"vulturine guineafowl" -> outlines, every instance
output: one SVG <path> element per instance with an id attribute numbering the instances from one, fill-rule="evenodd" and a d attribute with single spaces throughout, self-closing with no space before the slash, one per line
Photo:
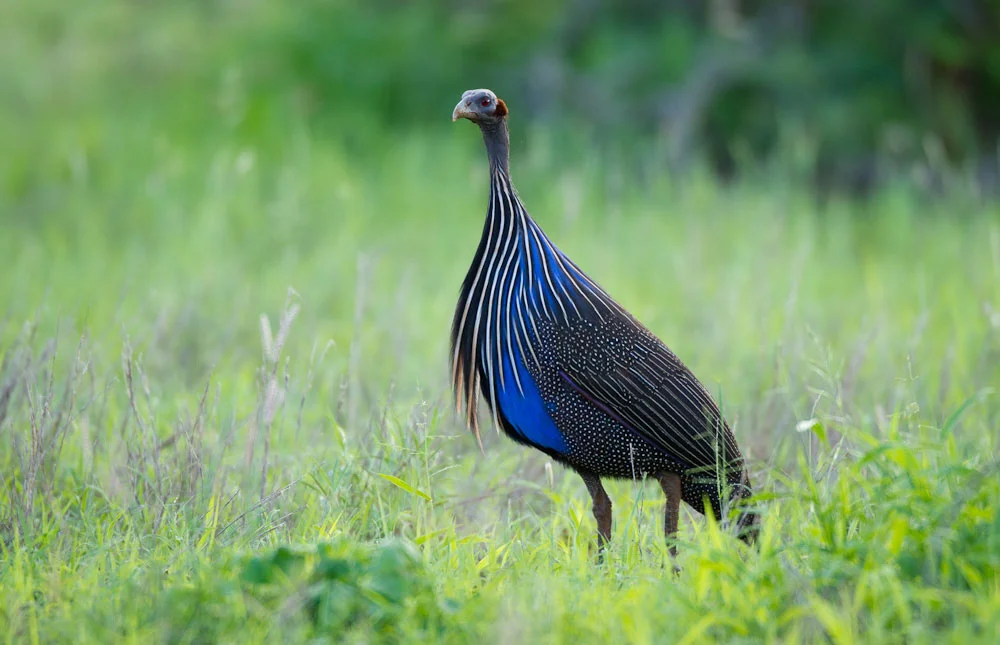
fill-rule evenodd
<path id="1" fill-rule="evenodd" d="M 601 548 L 611 537 L 612 505 L 600 478 L 656 478 L 667 496 L 664 529 L 668 539 L 676 533 L 680 500 L 702 513 L 708 507 L 721 519 L 725 500 L 742 502 L 752 494 L 745 462 L 732 432 L 707 390 L 675 354 L 554 245 L 526 210 L 512 184 L 509 169 L 508 108 L 487 88 L 466 91 L 453 111 L 453 120 L 468 119 L 481 128 L 489 161 L 489 205 L 482 237 L 462 286 L 452 328 L 452 377 L 458 405 L 481 444 L 476 406 L 481 391 L 497 426 L 515 441 L 535 448 L 580 473 L 592 497 Z M 741 538 L 749 544 L 756 539 L 758 520 L 756 512 L 743 507 L 737 523 Z"/>

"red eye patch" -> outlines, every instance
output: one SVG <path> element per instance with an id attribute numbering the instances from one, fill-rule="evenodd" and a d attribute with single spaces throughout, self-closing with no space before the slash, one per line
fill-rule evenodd
<path id="1" fill-rule="evenodd" d="M 486 98 L 481 101 L 481 105 L 484 107 L 488 106 L 491 103 L 491 99 L 487 98 Z"/>

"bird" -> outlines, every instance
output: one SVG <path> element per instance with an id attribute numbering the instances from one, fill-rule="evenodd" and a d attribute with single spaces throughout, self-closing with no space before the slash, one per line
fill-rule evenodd
<path id="1" fill-rule="evenodd" d="M 461 287 L 451 327 L 451 382 L 457 410 L 483 450 L 478 410 L 481 395 L 491 413 L 493 425 L 514 441 L 539 450 L 581 476 L 591 497 L 600 555 L 611 540 L 612 504 L 601 479 L 656 479 L 665 493 L 664 532 L 671 557 L 675 557 L 680 501 L 721 521 L 726 504 L 738 504 L 737 536 L 751 546 L 758 537 L 759 515 L 748 502 L 752 494 L 747 465 L 732 431 L 709 392 L 680 359 L 553 243 L 526 209 L 512 183 L 509 166 L 508 106 L 489 89 L 466 90 L 452 112 L 452 121 L 469 120 L 480 128 L 489 162 L 489 203 L 481 238 Z"/>

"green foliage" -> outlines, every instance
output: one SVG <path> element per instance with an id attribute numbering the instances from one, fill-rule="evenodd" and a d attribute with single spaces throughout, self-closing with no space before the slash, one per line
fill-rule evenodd
<path id="1" fill-rule="evenodd" d="M 451 603 L 437 598 L 433 582 L 425 571 L 417 551 L 405 541 L 389 540 L 375 547 L 366 547 L 347 541 L 320 544 L 314 549 L 292 549 L 281 546 L 269 555 L 249 558 L 240 576 L 248 592 L 271 611 L 291 611 L 290 605 L 298 605 L 319 634 L 338 636 L 349 630 L 370 630 L 380 638 L 399 636 L 398 625 L 411 621 L 426 630 L 438 625 Z"/>

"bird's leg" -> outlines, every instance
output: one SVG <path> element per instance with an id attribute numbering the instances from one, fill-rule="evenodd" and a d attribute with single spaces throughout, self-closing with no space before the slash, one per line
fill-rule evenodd
<path id="1" fill-rule="evenodd" d="M 605 546 L 611 539 L 612 509 L 612 503 L 603 486 L 599 477 L 589 473 L 580 473 L 592 498 L 593 503 L 592 509 L 598 528 L 598 543 L 599 553 L 603 553 Z"/>
<path id="2" fill-rule="evenodd" d="M 670 543 L 669 550 L 672 557 L 676 557 L 676 545 L 671 542 L 678 532 L 679 510 L 681 498 L 681 481 L 679 475 L 675 473 L 662 473 L 659 477 L 659 482 L 666 498 L 664 521 L 664 531 L 665 537 Z"/>

